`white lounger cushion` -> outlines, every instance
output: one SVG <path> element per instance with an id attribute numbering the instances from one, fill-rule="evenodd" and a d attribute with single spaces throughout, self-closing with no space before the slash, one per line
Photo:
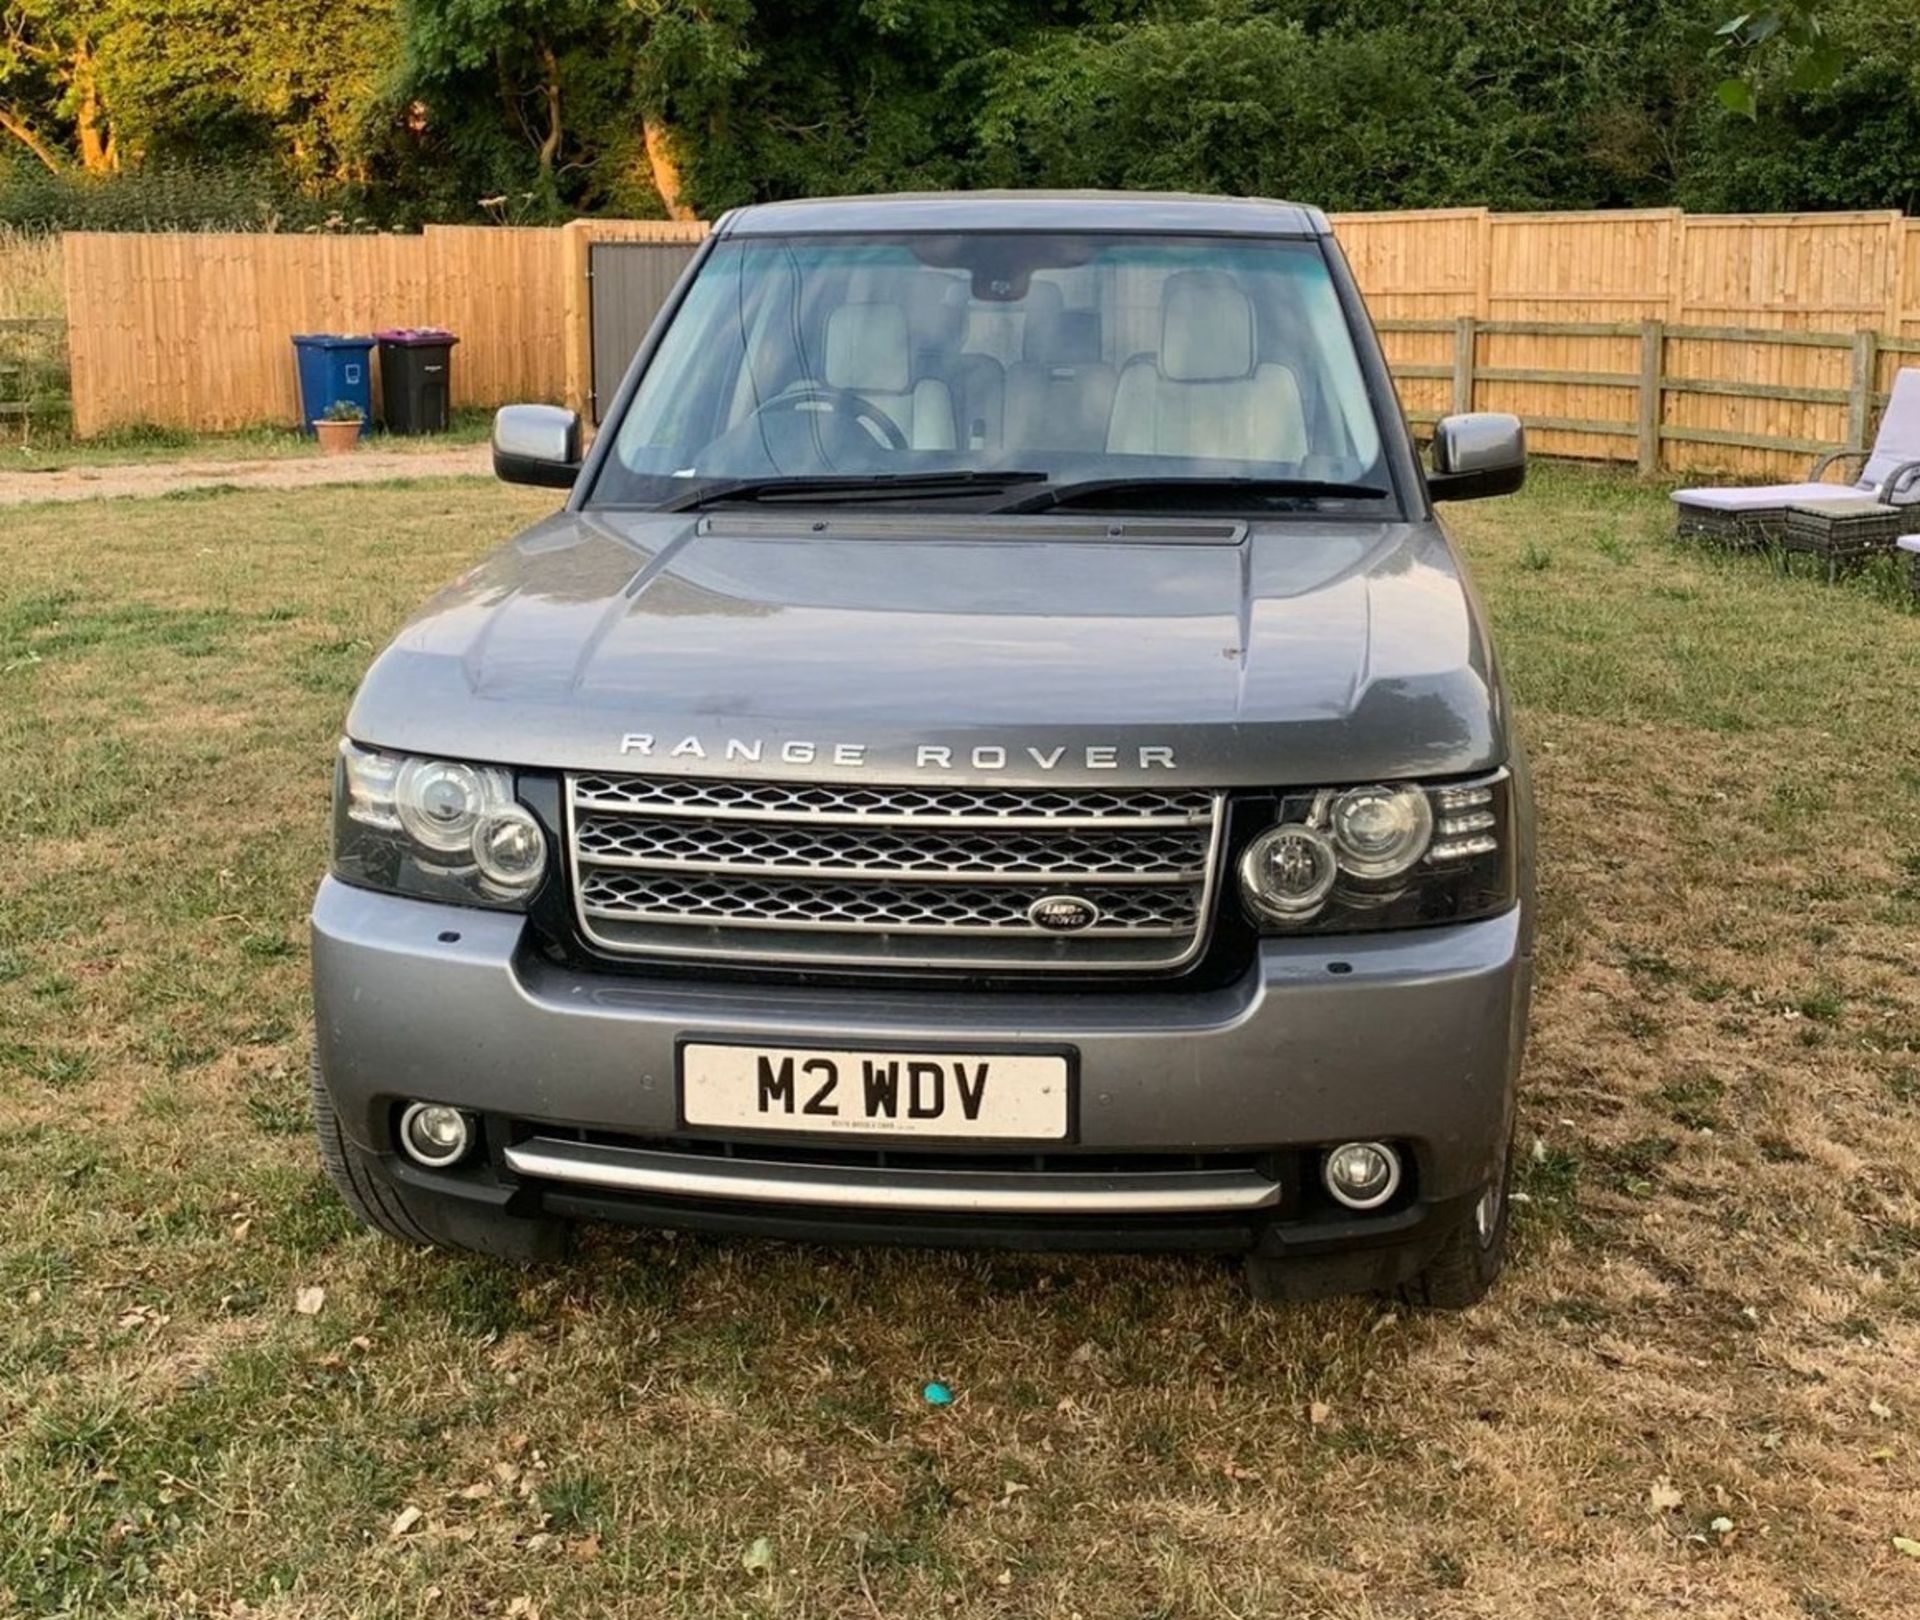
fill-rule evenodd
<path id="1" fill-rule="evenodd" d="M 1857 486 L 1822 482 L 1805 482 L 1792 484 L 1722 488 L 1698 488 L 1673 491 L 1671 499 L 1680 504 L 1723 511 L 1746 511 L 1780 509 L 1803 502 L 1832 499 L 1860 499 L 1865 492 Z"/>

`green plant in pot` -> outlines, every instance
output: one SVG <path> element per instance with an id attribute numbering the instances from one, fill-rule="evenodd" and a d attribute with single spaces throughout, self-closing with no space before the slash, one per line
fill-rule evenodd
<path id="1" fill-rule="evenodd" d="M 337 400 L 328 406 L 312 423 L 323 454 L 341 454 L 351 452 L 360 436 L 364 422 L 364 412 L 357 403 L 347 400 Z"/>

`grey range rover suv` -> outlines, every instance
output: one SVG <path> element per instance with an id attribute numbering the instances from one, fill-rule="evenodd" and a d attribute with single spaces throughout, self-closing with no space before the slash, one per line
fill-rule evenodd
<path id="1" fill-rule="evenodd" d="M 576 1219 L 808 1239 L 1217 1252 L 1240 1256 L 1260 1298 L 1379 1288 L 1439 1307 L 1478 1299 L 1503 1264 L 1511 1135 L 1530 988 L 1532 831 L 1528 780 L 1481 609 L 1433 503 L 1514 490 L 1525 473 L 1520 423 L 1485 413 L 1442 418 L 1423 471 L 1349 268 L 1320 211 L 1280 202 L 1161 195 L 985 194 L 828 199 L 745 208 L 720 220 L 648 334 L 584 458 L 577 419 L 553 406 L 500 411 L 493 460 L 503 479 L 568 489 L 564 504 L 436 597 L 373 663 L 351 709 L 336 765 L 331 869 L 313 907 L 316 1123 L 324 1166 L 355 1211 L 391 1236 L 528 1260 L 558 1252 Z"/>

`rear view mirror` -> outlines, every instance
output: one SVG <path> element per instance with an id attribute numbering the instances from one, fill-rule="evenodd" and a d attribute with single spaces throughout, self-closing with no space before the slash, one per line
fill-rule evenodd
<path id="1" fill-rule="evenodd" d="M 492 462 L 497 477 L 506 482 L 557 488 L 572 488 L 580 465 L 580 419 L 576 412 L 551 405 L 519 404 L 502 407 L 496 413 L 492 436 Z"/>
<path id="2" fill-rule="evenodd" d="M 1481 412 L 1443 416 L 1435 425 L 1431 452 L 1432 470 L 1427 479 L 1430 497 L 1435 501 L 1473 499 L 1506 494 L 1518 490 L 1524 483 L 1526 468 L 1525 428 L 1518 417 L 1507 413 Z"/>

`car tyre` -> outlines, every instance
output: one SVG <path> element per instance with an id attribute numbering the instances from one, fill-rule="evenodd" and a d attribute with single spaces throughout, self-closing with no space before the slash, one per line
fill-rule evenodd
<path id="1" fill-rule="evenodd" d="M 1510 1143 L 1495 1179 L 1487 1186 L 1469 1218 L 1454 1229 L 1422 1270 L 1398 1289 L 1400 1299 L 1410 1307 L 1438 1310 L 1460 1310 L 1476 1304 L 1486 1295 L 1504 1268 L 1508 1244 L 1512 1151 Z"/>
<path id="2" fill-rule="evenodd" d="M 566 1251 L 566 1229 L 563 1222 L 459 1205 L 401 1185 L 388 1174 L 377 1158 L 354 1146 L 340 1129 L 337 1113 L 315 1052 L 309 1066 L 314 1125 L 320 1159 L 327 1176 L 347 1206 L 365 1224 L 395 1240 L 412 1246 L 445 1248 L 520 1263 L 557 1258 Z"/>

